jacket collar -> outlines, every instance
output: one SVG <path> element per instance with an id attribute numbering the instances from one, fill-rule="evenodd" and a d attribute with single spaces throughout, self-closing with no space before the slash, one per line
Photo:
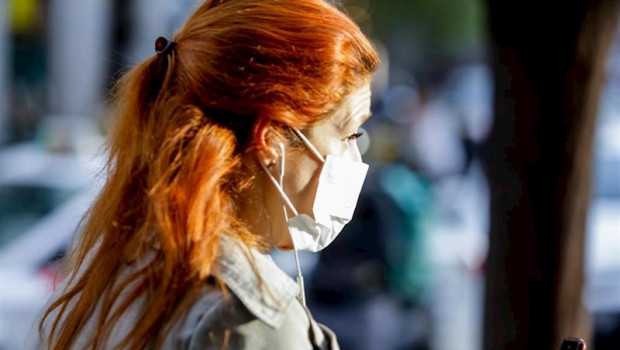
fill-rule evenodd
<path id="1" fill-rule="evenodd" d="M 236 239 L 225 235 L 220 235 L 220 252 L 218 259 L 220 270 L 220 276 L 223 281 L 253 315 L 260 319 L 273 328 L 278 328 L 282 324 L 288 307 L 293 298 L 299 295 L 299 288 L 296 282 L 280 269 L 268 254 L 264 254 L 254 249 L 249 248 L 244 244 Z"/>

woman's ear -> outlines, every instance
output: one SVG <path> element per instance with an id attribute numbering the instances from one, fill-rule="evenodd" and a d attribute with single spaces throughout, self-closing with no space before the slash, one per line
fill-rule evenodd
<path id="1" fill-rule="evenodd" d="M 270 123 L 259 125 L 255 129 L 255 137 L 256 153 L 259 161 L 268 168 L 272 168 L 280 158 L 281 154 L 279 143 L 281 144 L 279 138 Z"/>

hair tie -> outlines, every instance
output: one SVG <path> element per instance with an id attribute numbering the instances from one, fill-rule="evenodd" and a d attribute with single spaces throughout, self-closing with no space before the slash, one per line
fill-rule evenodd
<path id="1" fill-rule="evenodd" d="M 155 42 L 155 50 L 158 55 L 165 55 L 169 54 L 176 45 L 177 43 L 168 39 L 164 37 L 159 37 Z"/>

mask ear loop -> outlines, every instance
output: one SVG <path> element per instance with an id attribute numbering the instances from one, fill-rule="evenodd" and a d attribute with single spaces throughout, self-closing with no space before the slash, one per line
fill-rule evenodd
<path id="1" fill-rule="evenodd" d="M 297 245 L 294 238 L 289 229 L 288 224 L 288 214 L 285 206 L 283 204 L 282 208 L 284 213 L 285 220 L 287 223 L 287 229 L 289 230 L 289 234 L 293 243 L 294 252 L 297 270 L 297 282 L 300 290 L 300 294 L 301 300 L 303 305 L 306 306 L 305 289 L 303 277 L 301 272 L 299 259 Z M 285 149 L 283 143 L 280 142 L 278 145 L 280 149 L 281 159 L 280 163 L 279 176 L 279 187 L 283 189 L 283 181 L 285 169 Z"/>
<path id="2" fill-rule="evenodd" d="M 299 129 L 293 128 L 293 132 L 300 138 L 311 151 L 321 162 L 325 163 L 325 159 L 315 147 Z"/>
<path id="3" fill-rule="evenodd" d="M 288 215 L 286 209 L 287 205 L 295 217 L 298 213 L 283 190 L 283 182 L 285 167 L 285 151 L 283 143 L 279 143 L 281 157 L 279 171 L 279 180 L 278 182 L 264 164 L 259 159 L 259 163 L 280 194 L 284 203 L 282 207 L 283 209 L 285 220 L 287 224 L 287 229 L 292 240 L 297 270 L 297 281 L 300 291 L 301 302 L 305 308 L 306 305 L 305 290 L 303 277 L 301 273 L 300 265 L 297 246 L 294 238 L 288 226 Z"/>
<path id="4" fill-rule="evenodd" d="M 294 216 L 297 216 L 298 214 L 297 210 L 294 207 L 287 196 L 282 189 L 279 183 L 273 176 L 267 168 L 263 163 L 259 161 L 260 164 L 263 169 L 272 183 L 273 183 L 276 188 L 281 196 L 281 198 L 284 202 L 285 205 L 290 209 Z"/>

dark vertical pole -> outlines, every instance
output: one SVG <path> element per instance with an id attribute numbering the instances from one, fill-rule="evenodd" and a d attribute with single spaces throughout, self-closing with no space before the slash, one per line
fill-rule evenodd
<path id="1" fill-rule="evenodd" d="M 583 264 L 587 208 L 589 203 L 591 152 L 600 89 L 604 80 L 604 62 L 614 34 L 619 7 L 616 0 L 582 0 L 551 4 L 532 1 L 487 0 L 491 39 L 491 57 L 495 78 L 495 124 L 485 150 L 486 169 L 490 180 L 491 196 L 491 230 L 486 287 L 484 349 L 559 349 L 559 341 L 566 336 L 588 337 L 590 332 L 586 313 L 581 302 L 584 282 Z"/>
<path id="2" fill-rule="evenodd" d="M 5 15 L 1 15 L 0 18 L 0 146 L 9 139 L 9 116 L 10 112 L 9 107 L 9 54 L 10 50 L 9 35 L 9 26 L 8 22 L 9 16 Z M 8 12 L 9 3 L 6 1 L 0 0 L 0 13 L 4 14 Z"/>

